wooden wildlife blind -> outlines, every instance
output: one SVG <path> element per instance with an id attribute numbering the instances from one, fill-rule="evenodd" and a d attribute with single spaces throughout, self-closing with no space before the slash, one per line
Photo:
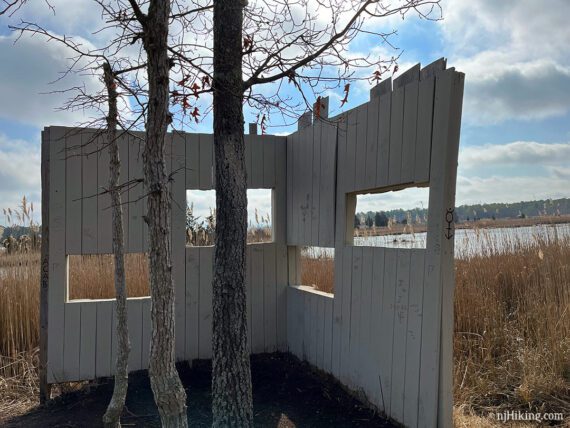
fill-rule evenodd
<path id="1" fill-rule="evenodd" d="M 328 99 L 323 100 L 319 117 L 304 115 L 297 131 L 288 136 L 245 135 L 248 187 L 273 189 L 273 242 L 247 245 L 247 304 L 251 353 L 288 351 L 336 377 L 342 384 L 364 395 L 369 403 L 407 427 L 452 426 L 453 250 L 453 214 L 464 77 L 441 59 L 422 69 L 416 65 L 391 82 L 390 78 L 373 88 L 370 101 L 336 117 L 327 119 Z M 110 197 L 100 191 L 108 185 L 108 154 L 98 130 L 48 126 L 42 133 L 42 186 L 43 228 L 41 322 L 41 373 L 43 384 L 84 380 L 113 375 L 116 349 L 114 300 L 68 300 L 68 255 L 112 254 Z M 211 358 L 212 282 L 213 247 L 186 247 L 185 240 L 186 189 L 214 190 L 213 135 L 175 132 L 167 135 L 167 167 L 172 176 L 172 253 L 176 308 L 176 360 Z M 352 227 L 357 193 L 395 190 L 413 186 L 430 187 L 426 249 L 404 249 L 352 246 Z M 299 257 L 301 246 L 334 247 L 335 294 L 328 294 L 300 284 Z M 148 368 L 150 332 L 150 297 L 128 299 L 128 318 L 131 346 L 129 370 Z M 141 182 L 124 192 L 125 251 L 144 253 L 148 248 L 144 188 Z M 123 134 L 119 142 L 122 182 L 141 181 L 143 133 Z"/>

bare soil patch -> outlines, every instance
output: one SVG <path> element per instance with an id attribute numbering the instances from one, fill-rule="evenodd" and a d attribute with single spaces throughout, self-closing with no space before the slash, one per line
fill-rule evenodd
<path id="1" fill-rule="evenodd" d="M 395 426 L 369 409 L 348 393 L 330 376 L 314 370 L 307 364 L 288 354 L 265 354 L 252 356 L 252 374 L 254 401 L 255 427 L 391 427 Z M 7 427 L 101 427 L 101 419 L 112 393 L 112 379 L 105 379 L 96 384 L 86 385 L 79 391 L 62 395 L 45 406 L 38 407 L 25 414 L 5 421 Z M 192 368 L 185 364 L 180 365 L 179 371 L 188 396 L 188 424 L 193 427 L 210 427 L 212 422 L 211 415 L 211 367 L 209 361 L 196 361 Z M 131 374 L 126 406 L 121 422 L 123 426 L 140 427 L 160 427 L 158 413 L 153 399 L 147 372 L 141 371 Z"/>

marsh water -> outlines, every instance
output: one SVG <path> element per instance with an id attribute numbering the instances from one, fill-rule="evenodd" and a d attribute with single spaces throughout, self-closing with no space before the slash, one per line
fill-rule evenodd
<path id="1" fill-rule="evenodd" d="M 518 227 L 455 229 L 455 258 L 463 259 L 479 255 L 489 255 L 513 252 L 530 246 L 534 246 L 539 242 L 548 243 L 560 239 L 570 239 L 570 222 L 561 224 L 548 224 Z M 354 246 L 368 246 L 394 248 L 426 248 L 426 232 L 411 234 L 390 234 L 378 236 L 354 237 Z M 304 249 L 304 254 L 310 257 L 328 256 L 334 257 L 334 248 L 309 247 Z"/>
<path id="2" fill-rule="evenodd" d="M 486 255 L 509 252 L 532 245 L 538 240 L 545 242 L 551 242 L 557 239 L 570 237 L 570 224 L 548 224 L 520 227 L 491 228 L 481 229 L 455 229 L 455 258 L 466 258 L 476 255 Z M 376 236 L 364 237 L 354 237 L 354 244 L 358 246 L 377 246 L 393 248 L 426 248 L 426 232 L 421 233 Z"/>

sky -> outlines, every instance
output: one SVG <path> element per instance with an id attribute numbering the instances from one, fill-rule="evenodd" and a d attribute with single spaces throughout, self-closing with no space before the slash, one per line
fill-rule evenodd
<path id="1" fill-rule="evenodd" d="M 446 57 L 448 66 L 466 73 L 456 198 L 456 205 L 491 202 L 509 202 L 570 196 L 570 34 L 567 18 L 570 14 L 570 1 L 552 0 L 547 3 L 534 0 L 442 0 L 443 20 L 432 22 L 409 16 L 404 20 L 377 21 L 378 28 L 398 30 L 391 41 L 399 50 L 393 51 L 366 37 L 358 38 L 349 48 L 350 53 L 375 52 L 388 56 L 400 55 L 399 63 L 401 72 L 418 62 L 425 66 L 440 57 Z M 46 92 L 80 84 L 89 89 L 100 84 L 94 77 L 72 76 L 53 84 L 67 67 L 69 54 L 55 43 L 47 43 L 39 37 L 23 37 L 17 43 L 7 27 L 22 18 L 37 21 L 59 34 L 72 35 L 86 44 L 96 44 L 101 35 L 93 32 L 100 18 L 89 0 L 52 0 L 57 14 L 47 11 L 44 2 L 32 2 L 12 18 L 0 16 L 0 224 L 5 223 L 1 209 L 16 206 L 24 195 L 34 203 L 37 221 L 40 213 L 40 131 L 46 125 L 76 125 L 87 118 L 83 111 L 58 111 L 66 96 Z M 371 85 L 364 83 L 353 86 L 348 102 L 342 110 L 339 106 L 340 92 L 330 92 L 332 115 L 366 102 Z M 412 201 L 416 205 L 424 196 L 402 198 L 393 193 L 383 205 L 384 209 L 404 207 Z M 280 126 L 279 118 L 272 117 L 270 133 L 288 134 L 293 126 Z M 270 212 L 268 198 L 249 195 L 259 201 L 260 212 Z M 378 209 L 377 203 L 364 198 L 357 210 Z M 207 118 L 192 130 L 211 132 L 211 118 Z M 245 111 L 246 122 L 255 120 L 255 112 Z M 205 202 L 198 208 L 208 210 Z"/>

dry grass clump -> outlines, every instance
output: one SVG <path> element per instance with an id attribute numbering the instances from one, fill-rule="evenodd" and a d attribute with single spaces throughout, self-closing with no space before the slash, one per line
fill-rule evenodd
<path id="1" fill-rule="evenodd" d="M 15 357 L 22 352 L 29 352 L 37 346 L 39 341 L 39 280 L 40 273 L 39 252 L 21 254 L 0 255 L 0 356 Z"/>
<path id="2" fill-rule="evenodd" d="M 334 293 L 334 258 L 330 255 L 324 252 L 316 250 L 312 247 L 309 247 L 305 249 L 304 248 L 301 256 L 301 280 L 302 284 L 312 286 L 318 290 L 329 293 Z"/>
<path id="3" fill-rule="evenodd" d="M 0 255 L 0 415 L 7 415 L 25 411 L 37 403 L 38 389 L 37 371 L 38 361 L 39 321 L 39 253 L 34 253 L 20 254 Z"/>
<path id="4" fill-rule="evenodd" d="M 107 299 L 115 297 L 114 278 L 114 255 L 106 254 L 104 255 L 93 255 L 69 256 L 69 299 Z M 149 281 L 148 256 L 142 253 L 125 254 L 125 272 L 128 297 L 150 296 Z"/>
<path id="5" fill-rule="evenodd" d="M 484 241 L 484 254 L 475 255 L 467 249 L 456 262 L 454 365 L 455 425 L 461 427 L 495 427 L 499 423 L 488 416 L 492 413 L 513 410 L 570 414 L 570 237 L 561 237 L 552 232 L 525 239 L 515 233 L 496 233 L 481 230 L 476 238 Z M 0 416 L 24 411 L 37 403 L 37 349 L 39 337 L 39 253 L 0 255 Z M 70 298 L 96 299 L 114 297 L 112 256 L 70 256 Z M 334 292 L 334 259 L 321 251 L 310 254 L 305 250 L 302 259 L 302 283 L 315 285 L 321 291 Z M 128 254 L 126 258 L 127 283 L 129 297 L 148 295 L 148 263 L 145 254 Z"/>
<path id="6" fill-rule="evenodd" d="M 570 413 L 570 238 L 551 235 L 537 235 L 529 242 L 513 236 L 507 237 L 504 245 L 488 246 L 497 250 L 456 262 L 455 325 L 454 353 L 455 365 L 455 401 L 481 414 L 500 409 Z M 504 253 L 502 249 L 508 246 L 515 253 Z"/>

